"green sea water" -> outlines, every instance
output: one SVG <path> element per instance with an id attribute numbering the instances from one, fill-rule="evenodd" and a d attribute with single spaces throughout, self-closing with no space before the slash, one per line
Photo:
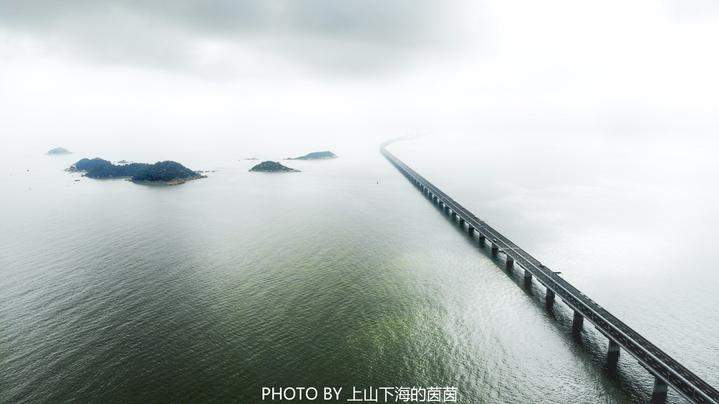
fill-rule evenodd
<path id="1" fill-rule="evenodd" d="M 589 325 L 581 342 L 570 337 L 571 313 L 558 302 L 554 315 L 543 310 L 541 288 L 522 290 L 520 272 L 508 274 L 446 218 L 381 157 L 373 143 L 351 150 L 335 150 L 341 158 L 325 161 L 294 161 L 286 163 L 303 171 L 289 174 L 248 173 L 253 161 L 231 159 L 182 163 L 196 169 L 213 169 L 208 178 L 173 187 L 148 187 L 120 180 L 95 181 L 62 171 L 80 155 L 53 157 L 36 154 L 4 162 L 2 174 L 3 202 L 0 218 L 0 402 L 260 402 L 262 386 L 340 386 L 346 390 L 371 386 L 456 386 L 462 403 L 577 403 L 646 401 L 653 379 L 631 358 L 622 355 L 618 375 L 610 375 L 602 368 L 607 341 Z M 622 270 L 599 271 L 604 255 L 590 252 L 626 242 L 624 256 L 655 249 L 650 245 L 631 245 L 632 235 L 595 233 L 562 237 L 562 228 L 596 229 L 586 224 L 563 220 L 572 209 L 547 202 L 544 194 L 511 190 L 519 177 L 501 177 L 479 163 L 468 167 L 418 152 L 430 140 L 396 147 L 397 154 L 491 223 L 503 225 L 510 237 L 571 279 L 599 301 L 710 382 L 717 383 L 717 311 L 699 313 L 717 302 L 713 294 L 692 284 L 671 284 L 671 270 L 652 272 L 628 258 Z M 669 290 L 681 298 L 695 290 L 700 304 L 691 306 L 649 308 Z M 677 267 L 695 281 L 716 282 L 717 276 Z M 555 223 L 544 239 L 540 233 L 554 212 Z M 620 286 L 621 274 L 637 272 Z M 654 277 L 641 288 L 633 281 Z M 572 252 L 569 262 L 562 252 Z"/>

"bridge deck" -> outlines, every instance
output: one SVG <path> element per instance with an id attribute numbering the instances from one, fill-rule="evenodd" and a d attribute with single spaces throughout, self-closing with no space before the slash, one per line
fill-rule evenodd
<path id="1" fill-rule="evenodd" d="M 593 323 L 596 328 L 631 354 L 651 373 L 671 386 L 685 398 L 698 403 L 719 403 L 719 392 L 711 386 L 602 307 L 499 232 L 454 200 L 391 153 L 383 145 L 381 152 L 400 172 L 417 185 L 425 188 L 494 245 L 509 258 L 529 272 L 542 284 L 557 295 L 571 308 Z"/>

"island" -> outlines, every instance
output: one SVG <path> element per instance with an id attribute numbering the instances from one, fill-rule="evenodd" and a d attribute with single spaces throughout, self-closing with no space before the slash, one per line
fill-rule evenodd
<path id="1" fill-rule="evenodd" d="M 163 161 L 152 164 L 142 163 L 114 164 L 109 161 L 98 158 L 89 159 L 83 158 L 70 167 L 67 171 L 76 172 L 83 172 L 86 177 L 97 179 L 105 179 L 126 178 L 136 183 L 151 184 L 177 185 L 194 179 L 205 178 L 205 176 L 182 165 L 182 164 L 172 161 Z"/>
<path id="2" fill-rule="evenodd" d="M 288 158 L 288 160 L 312 160 L 331 159 L 339 157 L 330 151 L 320 151 L 318 152 L 312 152 L 302 156 L 293 158 Z"/>
<path id="3" fill-rule="evenodd" d="M 71 154 L 72 152 L 62 147 L 58 147 L 51 149 L 45 154 L 50 155 L 60 155 Z"/>
<path id="4" fill-rule="evenodd" d="M 249 171 L 254 172 L 298 172 L 300 171 L 283 165 L 278 162 L 268 161 L 264 161 L 252 167 Z"/>

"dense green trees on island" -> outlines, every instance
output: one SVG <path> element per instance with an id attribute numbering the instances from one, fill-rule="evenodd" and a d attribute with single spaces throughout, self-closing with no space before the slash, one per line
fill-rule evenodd
<path id="1" fill-rule="evenodd" d="M 133 182 L 146 183 L 161 183 L 174 184 L 204 177 L 200 173 L 193 171 L 179 163 L 172 161 L 165 161 L 152 164 L 142 163 L 114 164 L 109 161 L 98 158 L 91 159 L 83 158 L 70 167 L 68 171 L 79 172 L 84 172 L 84 176 L 97 179 L 128 178 Z"/>
<path id="2" fill-rule="evenodd" d="M 302 156 L 293 158 L 288 158 L 288 160 L 309 160 L 326 159 L 330 159 L 337 158 L 337 155 L 330 151 L 321 151 L 317 152 L 312 152 Z"/>
<path id="3" fill-rule="evenodd" d="M 248 171 L 259 172 L 298 172 L 300 171 L 283 165 L 278 162 L 268 161 L 264 161 L 264 162 L 257 164 Z"/>

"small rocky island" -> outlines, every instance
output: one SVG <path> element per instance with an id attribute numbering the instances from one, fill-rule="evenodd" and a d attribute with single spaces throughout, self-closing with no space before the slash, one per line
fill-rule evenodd
<path id="1" fill-rule="evenodd" d="M 293 158 L 288 158 L 288 160 L 313 160 L 330 159 L 337 158 L 337 155 L 330 151 L 320 151 L 318 152 L 312 152 L 302 156 Z"/>
<path id="2" fill-rule="evenodd" d="M 268 161 L 264 161 L 252 167 L 249 171 L 254 172 L 298 172 L 300 171 L 283 165 L 278 162 Z"/>
<path id="3" fill-rule="evenodd" d="M 50 150 L 45 154 L 50 155 L 60 155 L 71 154 L 72 152 L 62 147 L 57 147 Z"/>
<path id="4" fill-rule="evenodd" d="M 67 171 L 76 172 L 83 172 L 86 177 L 97 179 L 109 179 L 124 178 L 136 183 L 174 185 L 183 183 L 188 181 L 206 177 L 199 173 L 191 170 L 179 163 L 172 161 L 165 161 L 152 164 L 142 163 L 114 164 L 109 161 L 98 158 L 91 159 L 83 158 L 70 167 Z"/>

